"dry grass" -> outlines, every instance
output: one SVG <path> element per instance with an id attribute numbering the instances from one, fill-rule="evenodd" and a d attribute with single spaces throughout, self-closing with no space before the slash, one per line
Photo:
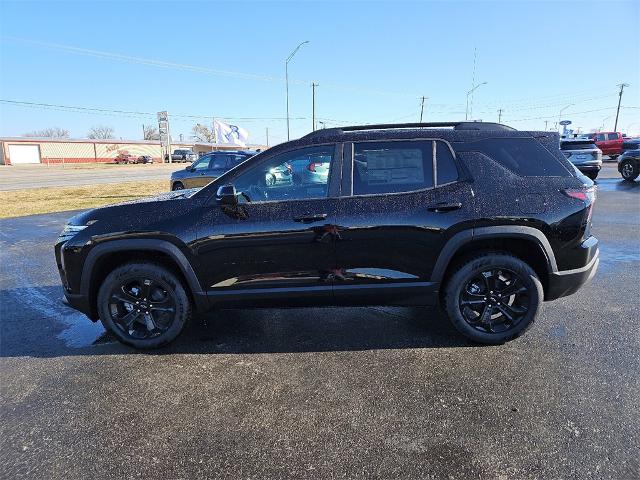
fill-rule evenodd
<path id="1" fill-rule="evenodd" d="M 156 180 L 113 184 L 102 184 L 72 187 L 56 187 L 38 188 L 0 192 L 0 218 L 9 218 L 29 215 L 91 208 L 105 205 L 154 195 L 168 191 L 168 180 Z"/>

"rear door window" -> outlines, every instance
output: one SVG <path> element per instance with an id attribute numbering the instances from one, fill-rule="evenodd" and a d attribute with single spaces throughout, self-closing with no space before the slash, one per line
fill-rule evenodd
<path id="1" fill-rule="evenodd" d="M 608 133 L 607 136 L 608 140 L 618 140 L 618 134 L 616 133 Z"/>
<path id="2" fill-rule="evenodd" d="M 566 176 L 570 174 L 559 161 L 535 139 L 531 138 L 492 138 L 456 145 L 456 150 L 482 153 L 517 175 L 525 177 L 536 176 Z"/>
<path id="3" fill-rule="evenodd" d="M 354 144 L 353 183 L 353 195 L 395 193 L 418 190 L 433 187 L 433 141 L 393 141 L 391 142 L 363 142 Z"/>

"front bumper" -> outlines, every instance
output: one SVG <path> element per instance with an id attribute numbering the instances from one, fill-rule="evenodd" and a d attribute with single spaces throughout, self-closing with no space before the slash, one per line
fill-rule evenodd
<path id="1" fill-rule="evenodd" d="M 588 260 L 585 266 L 570 270 L 551 272 L 548 277 L 548 283 L 545 298 L 545 300 L 552 300 L 573 294 L 593 278 L 597 270 L 599 263 L 599 253 L 598 242 L 595 237 L 591 237 L 583 244 L 589 251 Z"/>

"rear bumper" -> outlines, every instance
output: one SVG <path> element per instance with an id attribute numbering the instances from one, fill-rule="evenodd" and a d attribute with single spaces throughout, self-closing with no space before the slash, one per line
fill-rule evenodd
<path id="1" fill-rule="evenodd" d="M 602 166 L 601 164 L 575 164 L 575 167 L 582 172 L 598 172 L 601 170 Z"/>
<path id="2" fill-rule="evenodd" d="M 590 237 L 591 243 L 588 247 L 589 251 L 588 261 L 586 265 L 576 269 L 553 272 L 549 274 L 545 300 L 552 300 L 573 294 L 593 278 L 597 270 L 599 263 L 599 252 L 598 243 L 595 237 Z"/>

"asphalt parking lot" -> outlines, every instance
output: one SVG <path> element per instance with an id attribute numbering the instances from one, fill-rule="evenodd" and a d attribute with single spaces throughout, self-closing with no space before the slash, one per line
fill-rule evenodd
<path id="1" fill-rule="evenodd" d="M 143 164 L 121 165 L 109 164 L 95 165 L 69 165 L 65 166 L 57 165 L 53 166 L 39 165 L 0 166 L 0 191 L 7 191 L 43 187 L 64 187 L 99 184 L 152 180 L 169 180 L 170 173 L 177 170 L 184 169 L 186 164 Z"/>
<path id="2" fill-rule="evenodd" d="M 575 295 L 545 304 L 535 326 L 523 337 L 504 346 L 477 346 L 462 339 L 436 310 L 412 308 L 353 308 L 216 312 L 197 319 L 173 346 L 156 352 L 139 353 L 113 342 L 97 325 L 59 303 L 62 291 L 54 264 L 52 244 L 70 212 L 0 221 L 0 365 L 1 369 L 0 478 L 463 478 L 640 478 L 640 310 L 640 182 L 622 182 L 613 165 L 606 165 L 599 183 L 593 231 L 601 240 L 601 265 L 595 280 Z"/>

